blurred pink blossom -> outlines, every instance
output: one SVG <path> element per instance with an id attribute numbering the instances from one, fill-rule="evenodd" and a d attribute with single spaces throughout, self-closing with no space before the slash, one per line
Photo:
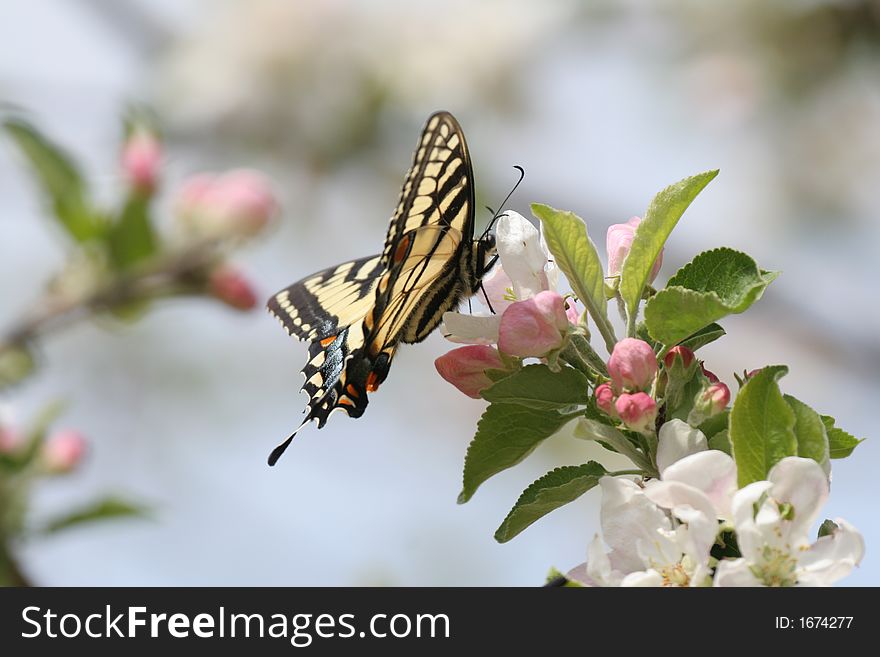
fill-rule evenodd
<path id="1" fill-rule="evenodd" d="M 232 307 L 241 310 L 249 310 L 255 307 L 257 301 L 257 297 L 250 283 L 241 271 L 229 265 L 225 265 L 216 269 L 211 273 L 209 281 L 209 290 L 212 295 Z"/>
<path id="2" fill-rule="evenodd" d="M 608 362 L 608 370 L 614 390 L 618 392 L 625 390 L 635 391 L 647 389 L 651 384 L 658 371 L 657 359 L 649 344 L 639 339 L 633 338 L 626 338 L 616 343 Z"/>
<path id="3" fill-rule="evenodd" d="M 278 211 L 279 205 L 271 184 L 265 176 L 256 171 L 241 169 L 231 171 L 221 175 L 206 173 L 196 175 L 186 180 L 178 193 L 175 206 L 177 216 L 187 231 L 205 237 L 250 237 L 261 231 Z"/>
<path id="4" fill-rule="evenodd" d="M 563 297 L 556 292 L 542 291 L 531 298 L 513 303 L 504 311 L 500 321 L 498 347 L 502 353 L 520 357 L 543 357 L 562 346 L 569 326 L 569 320 L 566 314 Z"/>
<path id="5" fill-rule="evenodd" d="M 440 376 L 471 398 L 480 398 L 480 392 L 491 385 L 492 381 L 484 372 L 489 369 L 506 369 L 497 349 L 486 345 L 468 345 L 454 349 L 435 360 L 435 366 Z"/>
<path id="6" fill-rule="evenodd" d="M 618 414 L 628 428 L 641 432 L 647 432 L 653 430 L 657 413 L 657 406 L 655 400 L 646 393 L 642 392 L 637 392 L 632 394 L 626 393 L 620 394 L 615 403 L 615 408 Z"/>
<path id="7" fill-rule="evenodd" d="M 121 157 L 121 167 L 131 187 L 143 193 L 148 194 L 154 191 L 157 185 L 162 161 L 162 147 L 155 134 L 147 129 L 137 128 L 131 134 L 123 146 Z"/>
<path id="8" fill-rule="evenodd" d="M 641 218 L 634 216 L 625 223 L 611 225 L 608 229 L 606 239 L 606 247 L 608 262 L 608 276 L 614 276 L 620 274 L 624 261 L 630 250 L 632 245 L 637 226 L 641 223 Z M 648 283 L 654 282 L 662 264 L 663 251 L 662 248 L 649 274 Z"/>
<path id="9" fill-rule="evenodd" d="M 0 454 L 9 454 L 18 450 L 24 442 L 23 436 L 19 430 L 10 426 L 0 426 Z"/>
<path id="10" fill-rule="evenodd" d="M 86 450 L 86 441 L 80 432 L 70 429 L 65 429 L 52 434 L 43 445 L 42 456 L 45 467 L 51 473 L 59 474 L 71 471 L 81 462 Z"/>

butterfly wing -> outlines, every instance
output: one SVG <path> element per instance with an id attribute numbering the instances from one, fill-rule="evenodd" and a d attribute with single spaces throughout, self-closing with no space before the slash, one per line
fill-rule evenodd
<path id="1" fill-rule="evenodd" d="M 360 417 L 366 406 L 366 394 L 359 396 L 350 389 L 346 395 L 346 364 L 351 354 L 362 346 L 364 333 L 362 324 L 365 316 L 372 307 L 375 297 L 374 291 L 384 271 L 380 256 L 372 256 L 344 263 L 309 276 L 280 291 L 269 300 L 268 307 L 289 333 L 303 340 L 310 340 L 308 359 L 302 371 L 304 378 L 302 388 L 309 397 L 306 417 L 300 427 L 315 419 L 321 428 L 333 410 L 339 407 L 353 417 Z M 270 455 L 270 465 L 274 463 L 292 439 L 293 435 Z"/>
<path id="2" fill-rule="evenodd" d="M 374 289 L 385 269 L 381 262 L 381 256 L 372 256 L 344 263 L 309 276 L 280 291 L 268 301 L 268 309 L 282 324 L 289 334 L 303 340 L 321 340 L 335 335 L 343 328 L 359 322 L 372 307 L 375 297 Z"/>
<path id="3" fill-rule="evenodd" d="M 473 237 L 474 211 L 475 202 L 471 161 L 462 129 L 455 118 L 449 112 L 439 111 L 430 116 L 424 127 L 401 191 L 397 207 L 391 220 L 382 255 L 383 264 L 390 265 L 402 242 L 403 236 L 418 228 L 429 225 L 454 227 L 461 232 L 465 242 L 470 243 Z"/>

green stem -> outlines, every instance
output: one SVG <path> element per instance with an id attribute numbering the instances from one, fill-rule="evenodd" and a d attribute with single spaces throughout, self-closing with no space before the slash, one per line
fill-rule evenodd
<path id="1" fill-rule="evenodd" d="M 637 469 L 632 469 L 626 470 L 620 470 L 607 472 L 605 476 L 614 476 L 612 477 L 620 476 L 633 475 L 642 476 L 647 474 L 643 470 Z"/>

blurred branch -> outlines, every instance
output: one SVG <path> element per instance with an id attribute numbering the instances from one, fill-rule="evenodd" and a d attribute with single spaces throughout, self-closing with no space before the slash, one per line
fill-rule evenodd
<path id="1" fill-rule="evenodd" d="M 196 244 L 182 251 L 157 258 L 127 272 L 122 273 L 82 295 L 71 297 L 49 291 L 35 306 L 32 311 L 13 324 L 0 338 L 0 360 L 8 353 L 25 351 L 46 334 L 61 327 L 67 327 L 78 321 L 97 313 L 124 308 L 128 304 L 170 295 L 203 290 L 205 273 L 218 259 L 217 241 L 213 240 Z"/>

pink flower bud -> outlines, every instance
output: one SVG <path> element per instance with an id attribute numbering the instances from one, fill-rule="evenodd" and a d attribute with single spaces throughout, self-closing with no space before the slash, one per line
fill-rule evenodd
<path id="1" fill-rule="evenodd" d="M 153 133 L 142 128 L 137 128 L 131 134 L 123 146 L 121 157 L 121 166 L 124 174 L 132 188 L 140 192 L 149 194 L 156 188 L 161 166 L 162 154 L 161 144 Z"/>
<path id="2" fill-rule="evenodd" d="M 23 445 L 24 441 L 22 434 L 16 429 L 12 427 L 8 427 L 0 426 L 0 454 L 11 454 L 17 451 Z"/>
<path id="3" fill-rule="evenodd" d="M 494 383 L 485 373 L 487 369 L 506 369 L 498 351 L 493 347 L 486 345 L 468 345 L 453 350 L 436 359 L 435 366 L 441 377 L 453 385 L 466 395 L 473 398 L 480 398 L 480 392 Z"/>
<path id="4" fill-rule="evenodd" d="M 504 311 L 500 321 L 498 347 L 503 353 L 520 357 L 544 357 L 552 351 L 561 347 L 569 327 L 569 320 L 566 314 L 563 298 L 557 292 L 543 291 L 529 299 L 513 303 Z"/>
<path id="5" fill-rule="evenodd" d="M 677 359 L 685 369 L 689 368 L 692 363 L 694 362 L 695 356 L 694 352 L 688 348 L 680 345 L 677 345 L 669 350 L 664 358 L 664 363 L 667 368 L 672 368 Z"/>
<path id="6" fill-rule="evenodd" d="M 616 409 L 614 407 L 614 393 L 610 384 L 605 383 L 596 387 L 595 392 L 595 398 L 598 407 L 611 417 L 617 417 Z"/>
<path id="7" fill-rule="evenodd" d="M 608 362 L 608 371 L 615 391 L 629 390 L 633 391 L 646 389 L 652 382 L 658 371 L 658 366 L 655 354 L 649 344 L 641 340 L 633 338 L 625 338 L 617 343 Z"/>
<path id="8" fill-rule="evenodd" d="M 249 281 L 239 270 L 227 265 L 215 269 L 210 275 L 208 286 L 210 294 L 232 307 L 241 310 L 249 310 L 255 307 L 257 300 L 256 295 Z"/>
<path id="9" fill-rule="evenodd" d="M 624 260 L 631 249 L 636 229 L 642 219 L 638 217 L 633 217 L 623 224 L 613 224 L 608 228 L 606 240 L 606 248 L 608 260 L 608 276 L 617 275 L 621 272 Z M 663 250 L 661 249 L 649 275 L 648 281 L 649 285 L 656 278 L 662 263 Z"/>
<path id="10" fill-rule="evenodd" d="M 719 382 L 718 377 L 712 372 L 706 369 L 701 360 L 700 364 L 703 375 L 708 379 L 710 383 L 715 383 Z"/>
<path id="11" fill-rule="evenodd" d="M 758 374 L 763 368 L 757 368 L 747 372 L 746 376 L 746 380 L 748 380 L 752 378 Z"/>
<path id="12" fill-rule="evenodd" d="M 729 388 L 723 382 L 714 382 L 709 385 L 702 395 L 699 406 L 701 411 L 708 417 L 716 415 L 724 410 L 728 405 L 731 396 Z"/>
<path id="13" fill-rule="evenodd" d="M 259 172 L 246 170 L 235 170 L 222 175 L 200 174 L 187 180 L 178 193 L 175 205 L 177 217 L 189 232 L 206 237 L 250 237 L 261 231 L 269 222 L 278 210 L 278 204 L 269 181 Z"/>
<path id="14" fill-rule="evenodd" d="M 55 474 L 67 473 L 74 469 L 81 461 L 86 451 L 86 441 L 80 433 L 74 430 L 68 429 L 56 432 L 47 439 L 42 448 L 42 457 L 45 468 L 49 472 Z"/>
<path id="15" fill-rule="evenodd" d="M 615 409 L 628 428 L 642 433 L 654 430 L 657 413 L 656 401 L 643 391 L 632 394 L 624 393 L 619 396 L 615 403 Z"/>

